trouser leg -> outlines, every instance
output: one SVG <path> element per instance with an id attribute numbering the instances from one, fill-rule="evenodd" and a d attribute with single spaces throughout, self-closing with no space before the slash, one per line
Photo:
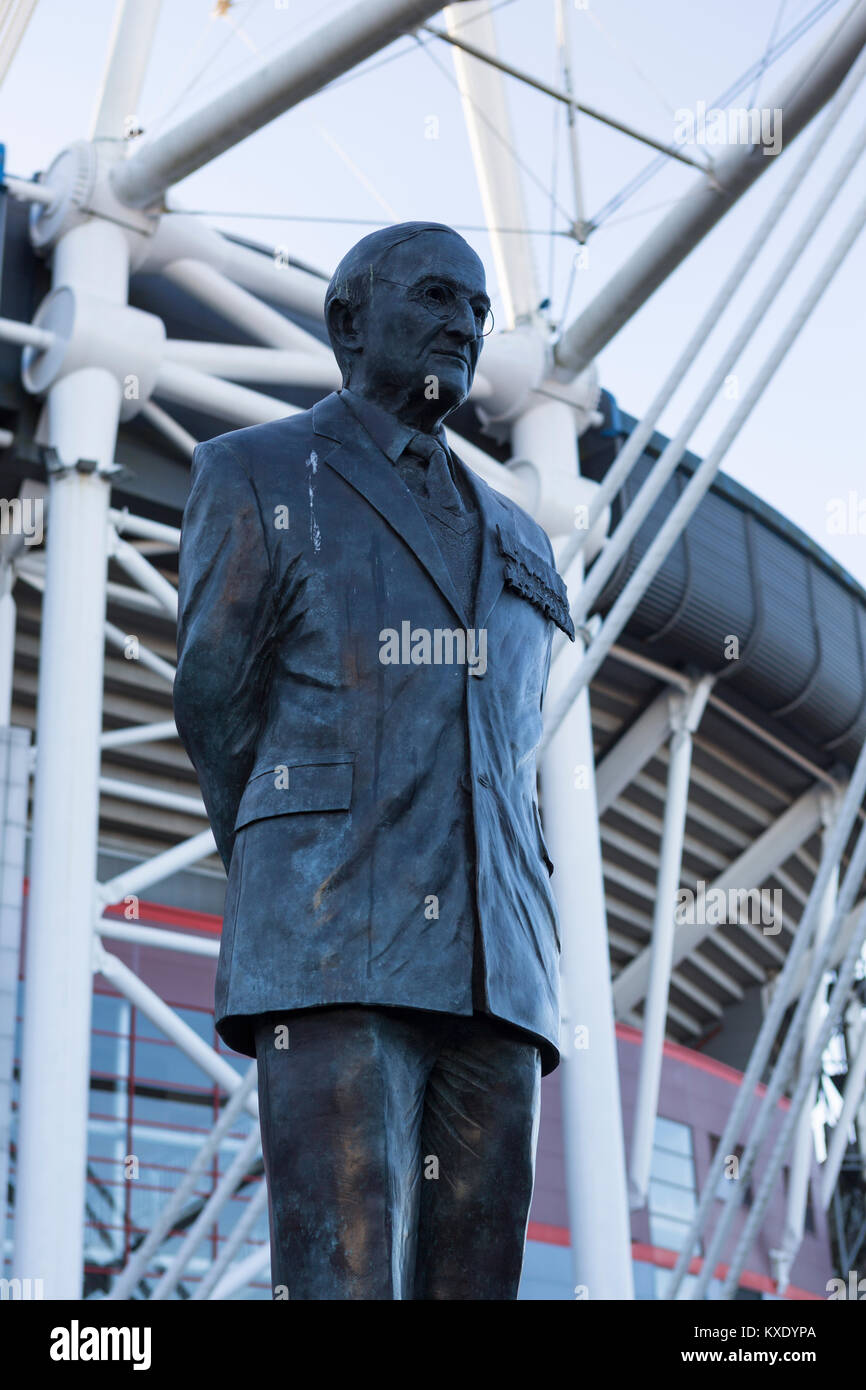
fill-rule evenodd
<path id="1" fill-rule="evenodd" d="M 343 1006 L 263 1016 L 256 1029 L 261 1128 L 271 1224 L 272 1280 L 276 1294 L 294 1300 L 387 1300 L 411 1298 L 416 1246 L 420 1135 L 425 1084 L 435 1053 L 435 1032 L 395 1012 L 357 1006 Z M 280 1024 L 288 1030 L 288 1047 L 280 1047 Z"/>
<path id="2" fill-rule="evenodd" d="M 517 1297 L 534 1176 L 540 1097 L 540 1056 L 538 1048 L 514 1031 L 479 1016 L 457 1020 L 440 1049 L 428 1080 L 421 1134 L 422 1173 L 414 1298 L 428 1300 L 513 1300 Z"/>

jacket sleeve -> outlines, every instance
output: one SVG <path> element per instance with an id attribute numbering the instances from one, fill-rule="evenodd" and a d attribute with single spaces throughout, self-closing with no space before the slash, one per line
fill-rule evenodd
<path id="1" fill-rule="evenodd" d="M 229 446 L 218 438 L 198 445 L 193 456 L 191 490 L 183 516 L 179 557 L 178 663 L 174 688 L 174 715 L 180 737 L 198 774 L 201 790 L 219 852 L 228 871 L 234 840 L 234 824 L 243 790 L 252 769 L 260 726 L 266 704 L 275 622 L 275 599 L 264 525 L 253 483 Z"/>

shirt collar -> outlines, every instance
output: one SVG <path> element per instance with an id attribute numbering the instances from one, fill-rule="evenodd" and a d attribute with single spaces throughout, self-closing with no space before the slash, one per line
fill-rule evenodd
<path id="1" fill-rule="evenodd" d="M 338 393 L 374 441 L 392 463 L 396 462 L 416 434 L 424 433 L 405 424 L 392 414 L 351 389 L 345 387 Z M 432 437 L 445 449 L 447 458 L 448 450 L 444 429 L 440 428 Z"/>

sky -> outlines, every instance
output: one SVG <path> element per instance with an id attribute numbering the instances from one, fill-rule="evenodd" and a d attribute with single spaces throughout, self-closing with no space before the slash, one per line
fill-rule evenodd
<path id="1" fill-rule="evenodd" d="M 485 261 L 495 309 L 501 302 L 449 47 L 427 34 L 406 37 L 175 186 L 171 205 L 212 214 L 208 222 L 289 252 L 329 273 L 347 248 L 375 223 L 424 218 L 457 226 Z M 791 519 L 866 586 L 866 466 L 863 413 L 866 240 L 861 236 L 726 456 L 723 470 Z M 570 59 L 577 98 L 667 143 L 673 140 L 683 112 L 707 108 L 781 36 L 831 0 L 566 0 L 572 6 Z M 518 160 L 539 287 L 557 324 L 570 323 L 702 175 L 674 160 L 596 229 L 577 265 L 575 241 L 549 230 L 566 228 L 576 215 L 562 106 L 540 93 L 506 78 L 511 117 L 510 156 Z M 147 140 L 222 93 L 265 61 L 353 6 L 345 0 L 243 0 L 231 5 L 210 0 L 174 0 L 163 5 L 137 118 Z M 27 177 L 46 166 L 65 144 L 88 133 L 114 15 L 114 0 L 41 0 L 0 90 L 0 139 L 7 144 L 7 171 Z M 598 356 L 601 383 L 628 413 L 642 413 L 797 160 L 807 135 L 786 147 L 782 111 L 782 154 L 767 157 L 768 171 Z M 706 377 L 866 119 L 864 82 L 658 425 L 674 434 Z M 753 375 L 776 346 L 796 305 L 866 190 L 863 161 L 858 164 L 736 368 L 737 383 L 721 393 L 690 441 L 696 452 L 707 453 Z M 578 132 L 586 208 L 592 217 L 656 156 L 646 146 L 589 118 L 580 118 Z M 508 63 L 559 86 L 554 0 L 500 0 L 495 14 L 500 54 Z M 837 0 L 789 52 L 760 74 L 735 105 L 774 108 L 773 96 L 848 10 L 848 0 Z M 684 147 L 696 155 L 721 152 L 706 145 Z"/>

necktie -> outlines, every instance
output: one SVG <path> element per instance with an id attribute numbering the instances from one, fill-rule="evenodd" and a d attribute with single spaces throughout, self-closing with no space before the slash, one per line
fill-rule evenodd
<path id="1" fill-rule="evenodd" d="M 399 459 L 400 472 L 410 489 L 422 502 L 426 502 L 434 511 L 444 511 L 456 517 L 464 515 L 464 507 L 451 475 L 445 450 L 433 436 L 418 432 L 411 439 Z"/>

